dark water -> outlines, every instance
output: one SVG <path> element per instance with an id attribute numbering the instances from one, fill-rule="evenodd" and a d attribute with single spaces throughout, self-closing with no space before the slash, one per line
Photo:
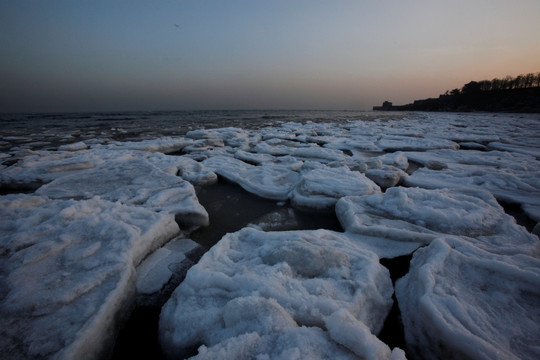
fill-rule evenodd
<path id="1" fill-rule="evenodd" d="M 225 234 L 237 231 L 250 224 L 272 224 L 268 230 L 304 230 L 325 229 L 337 231 L 343 231 L 341 226 L 334 212 L 306 212 L 293 209 L 289 203 L 282 203 L 265 199 L 249 193 L 237 185 L 221 179 L 218 183 L 210 186 L 203 187 L 196 192 L 200 203 L 209 212 L 210 226 L 201 228 L 191 234 L 190 238 L 204 247 L 209 248 L 222 238 Z"/>
<path id="2" fill-rule="evenodd" d="M 254 129 L 286 122 L 344 122 L 358 120 L 372 120 L 396 115 L 374 112 L 352 111 L 324 111 L 237 110 L 233 111 L 177 111 L 131 112 L 55 113 L 31 114 L 0 114 L 0 152 L 6 152 L 15 147 L 34 150 L 43 149 L 55 149 L 60 145 L 83 141 L 137 141 L 166 136 L 180 136 L 190 130 L 204 128 L 237 127 L 247 129 Z"/>

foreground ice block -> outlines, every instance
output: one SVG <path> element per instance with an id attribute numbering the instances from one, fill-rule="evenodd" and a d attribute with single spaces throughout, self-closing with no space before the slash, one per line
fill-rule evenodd
<path id="1" fill-rule="evenodd" d="M 248 227 L 238 232 L 226 235 L 189 270 L 185 280 L 176 290 L 162 310 L 160 321 L 160 339 L 163 348 L 170 358 L 181 356 L 186 349 L 203 345 L 207 347 L 220 346 L 240 341 L 242 336 L 261 336 L 282 337 L 284 328 L 301 336 L 312 331 L 316 333 L 321 330 L 293 330 L 300 326 L 324 329 L 327 317 L 343 308 L 357 321 L 362 322 L 370 332 L 377 334 L 381 329 L 392 303 L 391 297 L 393 290 L 388 270 L 380 265 L 377 256 L 338 233 L 322 230 L 312 231 L 262 232 Z M 257 344 L 264 340 L 253 339 Z"/>
<path id="2" fill-rule="evenodd" d="M 49 200 L 39 196 L 21 195 L 0 196 L 0 295 L 0 346 L 3 358 L 16 359 L 43 358 L 68 359 L 102 359 L 111 350 L 119 323 L 130 309 L 135 297 L 135 266 L 147 255 L 177 233 L 179 229 L 172 215 L 109 202 L 96 198 L 84 201 L 64 200 Z"/>
<path id="3" fill-rule="evenodd" d="M 427 244 L 442 234 L 458 235 L 466 237 L 477 246 L 491 252 L 503 254 L 540 254 L 540 244 L 538 238 L 528 233 L 526 229 L 516 224 L 515 219 L 506 214 L 492 195 L 484 191 L 464 189 L 451 189 L 431 190 L 416 188 L 395 187 L 388 189 L 385 193 L 361 197 L 343 197 L 336 205 L 336 214 L 346 232 L 382 257 L 393 257 L 412 253 L 417 248 Z"/>
<path id="4" fill-rule="evenodd" d="M 438 238 L 427 247 L 417 251 L 412 260 L 409 273 L 396 283 L 396 295 L 402 316 L 409 353 L 415 358 L 431 359 L 538 359 L 540 355 L 540 289 L 540 260 L 523 255 L 497 255 L 482 250 L 459 238 Z"/>

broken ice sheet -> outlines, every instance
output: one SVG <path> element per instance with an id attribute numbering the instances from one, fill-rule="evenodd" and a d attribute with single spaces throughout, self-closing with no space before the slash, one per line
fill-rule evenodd
<path id="1" fill-rule="evenodd" d="M 500 255 L 485 251 L 460 238 L 454 237 L 437 238 L 428 246 L 417 251 L 413 257 L 409 273 L 396 282 L 396 293 L 404 325 L 406 340 L 412 356 L 423 358 L 472 359 L 536 359 L 539 355 L 540 333 L 539 329 L 540 309 L 540 260 L 524 255 Z"/>
<path id="2" fill-rule="evenodd" d="M 162 310 L 160 322 L 160 341 L 168 357 L 181 356 L 186 349 L 203 344 L 211 347 L 251 332 L 264 336 L 280 336 L 279 331 L 300 326 L 324 328 L 325 319 L 339 309 L 346 309 L 357 321 L 361 321 L 374 335 L 379 332 L 392 304 L 391 297 L 393 290 L 388 270 L 380 265 L 376 255 L 351 241 L 341 234 L 323 230 L 310 231 L 264 232 L 249 228 L 227 235 L 204 255 L 198 263 L 189 270 L 185 280 L 176 290 Z"/>
<path id="3" fill-rule="evenodd" d="M 384 193 L 361 197 L 342 197 L 336 205 L 336 214 L 347 233 L 382 257 L 393 257 L 409 254 L 419 247 L 428 244 L 434 239 L 442 234 L 458 235 L 466 237 L 477 246 L 487 251 L 503 254 L 538 254 L 540 250 L 539 239 L 528 233 L 526 229 L 518 225 L 512 217 L 507 215 L 492 195 L 487 192 L 463 188 L 432 190 L 416 188 L 395 187 L 389 189 Z"/>
<path id="4" fill-rule="evenodd" d="M 0 197 L 0 224 L 1 264 L 0 273 L 2 277 L 0 309 L 0 348 L 8 352 L 11 359 L 46 358 L 53 357 L 61 359 L 88 358 L 98 358 L 107 354 L 111 349 L 119 322 L 131 308 L 135 295 L 135 276 L 134 267 L 148 254 L 178 233 L 179 229 L 172 215 L 114 203 L 95 198 L 83 201 L 65 200 L 52 200 L 37 196 L 23 195 L 9 195 Z"/>

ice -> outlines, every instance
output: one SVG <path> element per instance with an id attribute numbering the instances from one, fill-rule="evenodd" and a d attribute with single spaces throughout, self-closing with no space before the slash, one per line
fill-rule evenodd
<path id="1" fill-rule="evenodd" d="M 440 188 L 449 188 L 458 186 L 488 190 L 499 200 L 511 203 L 535 205 L 540 205 L 540 170 L 517 170 L 510 167 L 501 169 L 492 167 L 481 167 L 473 165 L 462 165 L 460 166 L 449 166 L 447 169 L 435 170 L 424 168 L 418 170 L 410 176 L 403 177 L 403 183 L 407 186 L 416 186 L 433 189 Z"/>
<path id="2" fill-rule="evenodd" d="M 442 234 L 448 234 L 468 237 L 476 246 L 495 253 L 508 254 L 524 253 L 529 254 L 540 254 L 540 246 L 538 238 L 529 234 L 525 228 L 517 225 L 512 217 L 506 214 L 490 193 L 484 191 L 464 189 L 451 189 L 431 190 L 416 188 L 395 187 L 389 189 L 383 194 L 360 197 L 343 197 L 336 205 L 336 213 L 341 224 L 348 233 L 363 235 L 355 238 L 361 241 L 382 257 L 393 257 L 410 253 L 417 248 L 427 244 Z"/>
<path id="3" fill-rule="evenodd" d="M 361 173 L 356 171 L 350 171 L 348 167 L 332 168 L 323 166 L 314 169 L 304 174 L 301 180 L 292 193 L 291 201 L 295 207 L 305 208 L 321 210 L 331 209 L 341 197 L 349 195 L 368 195 L 380 192 L 380 188 L 376 184 Z"/>
<path id="4" fill-rule="evenodd" d="M 259 359 L 264 360 L 269 359 L 296 360 L 308 359 L 319 360 L 329 360 L 333 359 L 340 360 L 357 360 L 358 358 L 355 354 L 349 351 L 338 344 L 330 340 L 327 334 L 319 328 L 307 327 L 286 328 L 279 332 L 262 336 L 255 332 L 246 333 L 226 340 L 220 343 L 210 347 L 203 345 L 199 348 L 199 354 L 190 359 L 204 360 L 221 359 L 227 360 L 248 359 Z"/>
<path id="5" fill-rule="evenodd" d="M 57 199 L 88 199 L 97 195 L 109 201 L 119 201 L 125 204 L 143 206 L 156 211 L 166 211 L 178 215 L 179 221 L 188 226 L 208 225 L 208 216 L 205 209 L 199 204 L 193 186 L 176 175 L 180 171 L 185 178 L 196 184 L 208 184 L 216 181 L 216 175 L 199 164 L 184 158 L 140 151 L 112 150 L 102 146 L 87 150 L 58 152 L 39 152 L 26 156 L 23 160 L 0 173 L 0 181 L 6 185 L 16 184 L 21 185 L 47 183 L 37 190 L 37 194 Z"/>
<path id="6" fill-rule="evenodd" d="M 108 147 L 112 149 L 133 150 L 137 150 L 151 152 L 156 152 L 167 153 L 178 152 L 187 146 L 192 145 L 193 141 L 190 139 L 186 139 L 182 137 L 175 138 L 171 137 L 162 137 L 157 139 L 152 139 L 140 141 L 118 142 L 111 143 Z"/>
<path id="7" fill-rule="evenodd" d="M 268 165 L 258 166 L 251 165 L 234 158 L 223 156 L 214 156 L 203 162 L 203 165 L 229 180 L 242 186 L 245 190 L 265 198 L 276 200 L 288 200 L 289 194 L 296 185 L 300 178 L 299 174 L 290 170 L 285 167 Z"/>
<path id="8" fill-rule="evenodd" d="M 538 314 L 528 303 L 538 302 L 535 280 L 526 284 L 524 273 L 538 274 L 535 257 L 539 257 L 540 209 L 539 116 L 522 114 L 439 113 L 326 115 L 293 113 L 294 122 L 268 120 L 266 128 L 250 123 L 253 130 L 232 127 L 190 130 L 185 136 L 162 136 L 159 130 L 146 131 L 121 125 L 72 130 L 58 135 L 41 127 L 32 134 L 9 133 L 0 140 L 5 153 L 0 154 L 0 193 L 35 191 L 34 195 L 1 196 L 0 303 L 2 313 L 1 348 L 15 358 L 50 357 L 101 357 L 115 339 L 117 326 L 134 301 L 161 296 L 187 261 L 182 243 L 191 244 L 189 231 L 208 223 L 208 216 L 198 201 L 195 190 L 220 180 L 232 181 L 253 194 L 279 202 L 283 207 L 251 221 L 249 228 L 226 236 L 200 261 L 177 291 L 162 316 L 162 341 L 175 357 L 186 347 L 200 348 L 198 358 L 404 358 L 399 348 L 392 351 L 376 337 L 388 310 L 392 290 L 388 274 L 377 260 L 415 253 L 416 262 L 401 289 L 407 337 L 415 354 L 427 357 L 466 356 L 457 350 L 468 329 L 447 337 L 446 329 L 464 308 L 481 324 L 473 335 L 483 339 L 475 349 L 498 347 L 502 357 L 539 357 L 524 342 L 539 342 L 525 314 L 538 323 Z M 302 209 L 335 211 L 346 232 L 311 231 L 283 232 L 303 225 Z M 241 124 L 225 114 L 223 120 L 189 125 Z M 429 280 L 444 290 L 441 294 L 424 291 Z M 504 322 L 509 322 L 512 337 L 502 338 Z M 504 212 L 505 208 L 529 228 L 530 233 Z M 491 313 L 504 320 L 492 326 Z M 176 135 L 188 127 L 184 126 L 165 133 Z M 139 136 L 143 141 L 112 141 Z M 519 321 L 530 337 L 520 336 Z M 225 208 L 232 203 L 226 198 L 219 199 Z M 185 240 L 162 244 L 175 236 Z M 523 356 L 515 348 L 531 351 Z M 474 322 L 462 322 L 470 330 Z"/>
<path id="9" fill-rule="evenodd" d="M 386 154 L 376 157 L 376 159 L 380 160 L 382 164 L 398 168 L 399 169 L 405 171 L 407 170 L 409 166 L 408 157 L 404 152 L 400 151 L 395 152 Z"/>
<path id="10" fill-rule="evenodd" d="M 442 162 L 451 167 L 461 168 L 459 165 L 473 165 L 477 168 L 500 168 L 520 170 L 533 170 L 538 168 L 533 157 L 521 154 L 512 153 L 497 151 L 491 151 L 487 152 L 474 150 L 445 150 L 437 150 L 426 152 L 405 152 L 407 158 L 421 164 L 425 165 L 431 161 L 437 161 Z"/>
<path id="11" fill-rule="evenodd" d="M 365 172 L 365 176 L 382 188 L 386 189 L 387 188 L 396 186 L 400 181 L 404 173 L 403 170 L 398 169 L 391 166 L 386 166 L 376 169 L 367 169 Z"/>
<path id="12" fill-rule="evenodd" d="M 443 149 L 447 148 L 450 149 L 458 149 L 459 145 L 456 143 L 449 140 L 407 136 L 396 136 L 384 135 L 376 144 L 379 148 L 385 151 L 412 151 L 419 150 L 426 151 L 424 150 Z"/>
<path id="13" fill-rule="evenodd" d="M 216 174 L 212 171 L 208 169 L 200 163 L 194 160 L 184 156 L 176 158 L 175 164 L 178 168 L 178 175 L 187 181 L 195 185 L 210 185 L 215 183 L 218 179 Z"/>
<path id="14" fill-rule="evenodd" d="M 186 258 L 185 254 L 199 246 L 199 245 L 190 239 L 183 238 L 172 240 L 148 256 L 136 269 L 137 273 L 136 286 L 138 293 L 145 294 L 150 294 L 159 291 L 169 280 L 174 272 L 170 268 L 174 269 L 172 265 L 180 263 Z"/>
<path id="15" fill-rule="evenodd" d="M 335 161 L 343 160 L 345 156 L 342 151 L 334 149 L 324 148 L 317 146 L 311 147 L 306 147 L 295 149 L 292 151 L 290 155 L 299 159 L 304 160 L 316 160 L 325 163 Z"/>
<path id="16" fill-rule="evenodd" d="M 247 147 L 250 143 L 250 136 L 248 132 L 242 129 L 238 128 L 228 127 L 230 128 L 210 129 L 202 129 L 189 131 L 185 136 L 192 139 L 201 140 L 213 140 L 216 145 L 220 140 L 225 145 L 233 147 Z"/>
<path id="17" fill-rule="evenodd" d="M 515 144 L 509 143 L 494 142 L 490 142 L 488 145 L 489 147 L 497 150 L 506 151 L 514 153 L 520 153 L 532 156 L 536 158 L 536 159 L 540 159 L 540 146 L 538 146 L 538 143 L 532 144 L 527 144 L 519 143 Z"/>
<path id="18" fill-rule="evenodd" d="M 361 358 L 366 359 L 380 360 L 387 359 L 391 360 L 406 359 L 405 354 L 401 349 L 397 348 L 391 351 L 389 347 L 372 334 L 369 328 L 364 324 L 353 317 L 347 310 L 342 309 L 335 312 L 326 319 L 326 326 L 331 338 L 340 344 L 348 348 Z"/>
<path id="19" fill-rule="evenodd" d="M 418 250 L 414 255 L 409 273 L 397 281 L 396 293 L 403 320 L 409 353 L 416 358 L 475 359 L 534 359 L 539 357 L 540 329 L 539 325 L 540 313 L 540 260 L 523 255 L 507 256 L 484 251 L 458 238 L 441 238 L 433 241 L 428 247 Z"/>
<path id="20" fill-rule="evenodd" d="M 323 230 L 312 231 L 264 232 L 249 228 L 245 228 L 238 232 L 226 235 L 189 270 L 185 280 L 176 290 L 162 310 L 160 322 L 160 337 L 162 345 L 169 357 L 180 356 L 185 349 L 203 344 L 210 348 L 219 344 L 220 349 L 244 334 L 254 333 L 258 336 L 271 335 L 276 338 L 283 329 L 298 326 L 325 328 L 325 319 L 339 309 L 346 309 L 356 320 L 362 322 L 374 335 L 379 332 L 392 303 L 392 287 L 388 271 L 380 265 L 376 255 L 351 241 L 341 234 Z"/>
<path id="21" fill-rule="evenodd" d="M 88 148 L 87 144 L 81 141 L 82 142 L 70 143 L 72 144 L 63 145 L 59 147 L 58 148 L 59 151 L 77 151 L 84 150 Z"/>
<path id="22" fill-rule="evenodd" d="M 298 220 L 292 208 L 283 208 L 283 209 L 271 212 L 251 222 L 248 226 L 256 228 L 261 230 L 268 231 L 276 231 L 289 229 L 294 228 L 298 228 Z"/>
<path id="23" fill-rule="evenodd" d="M 0 197 L 1 284 L 0 317 L 0 347 L 13 359 L 44 358 L 73 359 L 98 359 L 106 355 L 111 349 L 119 322 L 127 315 L 134 300 L 135 288 L 135 266 L 148 254 L 180 231 L 172 216 L 166 213 L 158 213 L 142 208 L 113 203 L 96 198 L 84 201 L 66 200 L 51 200 L 40 196 L 22 195 L 8 195 Z"/>
<path id="24" fill-rule="evenodd" d="M 106 166 L 110 164 L 114 166 L 114 162 L 122 162 L 131 159 L 138 159 L 150 163 L 157 168 L 170 174 L 175 174 L 178 170 L 177 157 L 169 156 L 159 153 L 152 153 L 141 151 L 116 150 L 112 152 L 110 147 L 98 145 L 96 147 L 86 150 L 72 151 L 28 151 L 16 155 L 20 160 L 14 165 L 0 172 L 0 184 L 10 184 L 15 183 L 19 184 L 42 183 L 47 183 L 57 178 L 84 170 L 92 169 L 102 165 Z"/>
<path id="25" fill-rule="evenodd" d="M 165 211 L 177 215 L 182 224 L 188 226 L 203 226 L 208 225 L 208 215 L 206 211 L 199 203 L 192 185 L 179 177 L 168 174 L 158 169 L 143 159 L 128 156 L 124 158 L 106 162 L 94 168 L 61 177 L 43 186 L 36 191 L 37 194 L 56 199 L 88 199 L 97 195 L 103 199 L 115 202 L 119 201 L 124 204 L 142 206 L 155 211 Z"/>
<path id="26" fill-rule="evenodd" d="M 260 164 L 271 162 L 275 160 L 274 156 L 268 154 L 264 154 L 248 152 L 243 150 L 239 150 L 235 152 L 234 157 L 247 163 L 254 165 L 262 165 Z"/>
<path id="27" fill-rule="evenodd" d="M 24 185 L 36 183 L 47 183 L 59 177 L 82 170 L 91 169 L 103 163 L 104 159 L 98 156 L 92 156 L 97 154 L 91 153 L 87 151 L 78 151 L 74 153 L 67 151 L 50 152 L 48 151 L 34 151 L 21 154 L 14 155 L 21 158 L 16 164 L 2 170 L 0 174 L 0 184 L 5 185 Z"/>

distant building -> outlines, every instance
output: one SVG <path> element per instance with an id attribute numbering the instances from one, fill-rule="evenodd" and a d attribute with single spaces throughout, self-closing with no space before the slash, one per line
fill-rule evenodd
<path id="1" fill-rule="evenodd" d="M 384 101 L 382 105 L 383 106 L 375 106 L 374 105 L 373 110 L 383 111 L 390 110 L 394 110 L 392 102 L 386 101 Z"/>

